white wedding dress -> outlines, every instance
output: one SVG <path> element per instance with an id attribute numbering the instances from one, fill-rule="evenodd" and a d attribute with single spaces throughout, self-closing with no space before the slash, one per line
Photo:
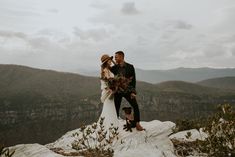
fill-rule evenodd
<path id="1" fill-rule="evenodd" d="M 103 80 L 101 80 L 101 88 L 102 92 L 101 93 L 101 101 L 103 104 L 103 108 L 99 120 L 102 117 L 104 117 L 104 123 L 103 123 L 105 128 L 107 129 L 111 128 L 110 127 L 112 123 L 114 127 L 118 127 L 119 126 L 119 122 L 117 116 L 116 110 L 114 102 L 114 98 L 107 88 L 108 87 L 105 81 Z M 113 73 L 110 70 L 106 69 L 105 70 L 105 77 L 110 78 L 110 77 L 114 77 Z"/>

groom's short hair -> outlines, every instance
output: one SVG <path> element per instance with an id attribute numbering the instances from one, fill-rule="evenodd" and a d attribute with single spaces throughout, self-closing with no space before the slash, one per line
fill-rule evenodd
<path id="1" fill-rule="evenodd" d="M 125 56 L 123 51 L 118 51 L 114 54 L 117 54 L 123 56 L 124 59 L 124 55 Z"/>

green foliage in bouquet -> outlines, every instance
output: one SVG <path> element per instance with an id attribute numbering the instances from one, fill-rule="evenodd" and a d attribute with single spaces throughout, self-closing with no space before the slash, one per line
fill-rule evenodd
<path id="1" fill-rule="evenodd" d="M 9 148 L 5 148 L 5 146 L 1 144 L 0 145 L 0 157 L 12 157 L 15 152 L 15 151 L 10 152 Z"/>
<path id="2" fill-rule="evenodd" d="M 112 148 L 113 141 L 118 138 L 118 127 L 114 127 L 112 123 L 110 127 L 107 131 L 105 128 L 103 124 L 104 118 L 102 117 L 98 123 L 95 123 L 90 126 L 82 126 L 80 130 L 80 132 L 74 133 L 73 136 L 77 138 L 72 144 L 72 148 L 79 151 L 81 156 L 90 157 L 112 157 L 114 153 L 113 149 Z"/>

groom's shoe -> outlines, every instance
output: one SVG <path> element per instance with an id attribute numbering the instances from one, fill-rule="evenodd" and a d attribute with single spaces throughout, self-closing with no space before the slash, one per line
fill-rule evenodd
<path id="1" fill-rule="evenodd" d="M 138 121 L 136 124 L 136 128 L 138 131 L 142 131 L 145 130 L 139 123 Z"/>

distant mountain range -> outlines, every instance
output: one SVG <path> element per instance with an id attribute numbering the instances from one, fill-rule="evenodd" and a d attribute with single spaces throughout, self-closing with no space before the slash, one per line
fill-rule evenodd
<path id="1" fill-rule="evenodd" d="M 98 78 L 93 77 L 89 77 L 73 73 L 65 72 L 60 72 L 52 70 L 46 70 L 33 68 L 25 66 L 17 65 L 8 65 L 0 64 L 0 92 L 3 92 L 4 94 L 9 93 L 14 94 L 28 92 L 35 93 L 39 93 L 46 97 L 51 97 L 67 95 L 75 96 L 80 98 L 88 95 L 92 95 L 97 94 L 98 88 L 99 87 L 95 84 L 99 84 Z M 94 89 L 92 90 L 86 90 L 88 89 Z"/>
<path id="2" fill-rule="evenodd" d="M 224 89 L 226 89 L 235 90 L 235 77 L 223 77 L 221 78 L 216 78 L 205 80 L 198 82 L 196 83 L 204 86 L 219 88 Z"/>
<path id="3" fill-rule="evenodd" d="M 100 81 L 98 77 L 90 77 L 68 72 L 60 72 L 52 70 L 46 70 L 17 65 L 0 64 L 0 140 L 9 145 L 14 145 L 18 143 L 26 143 L 37 142 L 42 144 L 50 142 L 56 139 L 69 130 L 77 128 L 83 123 L 89 123 L 95 121 L 99 117 L 102 107 L 100 100 Z M 235 92 L 234 88 L 227 88 L 235 86 L 234 76 L 225 78 L 218 78 L 214 80 L 207 80 L 194 83 L 182 81 L 165 81 L 157 84 L 153 84 L 141 81 L 137 81 L 137 97 L 141 114 L 141 119 L 147 121 L 155 119 L 176 121 L 177 119 L 188 118 L 193 118 L 207 115 L 213 112 L 217 104 L 228 103 L 235 106 Z M 126 106 L 127 102 L 124 100 L 121 106 Z M 228 85 L 227 79 L 230 80 Z"/>
<path id="4" fill-rule="evenodd" d="M 189 82 L 196 82 L 208 79 L 214 78 L 231 76 L 235 76 L 235 68 L 214 69 L 211 68 L 176 68 L 178 69 L 164 70 L 143 70 L 137 69 L 136 71 L 137 79 L 152 83 L 157 83 L 165 81 L 177 80 Z"/>
<path id="5" fill-rule="evenodd" d="M 235 76 L 235 68 L 222 68 L 220 69 L 203 67 L 205 68 L 185 68 L 181 67 L 179 68 L 167 70 L 144 70 L 136 68 L 136 77 L 138 80 L 147 82 L 152 83 L 159 83 L 165 81 L 169 81 L 176 80 L 180 81 L 193 82 L 193 83 L 204 80 L 214 78 L 222 77 Z M 75 70 L 72 72 L 83 74 L 89 76 L 95 76 L 95 77 L 99 76 L 99 71 L 79 70 Z"/>

